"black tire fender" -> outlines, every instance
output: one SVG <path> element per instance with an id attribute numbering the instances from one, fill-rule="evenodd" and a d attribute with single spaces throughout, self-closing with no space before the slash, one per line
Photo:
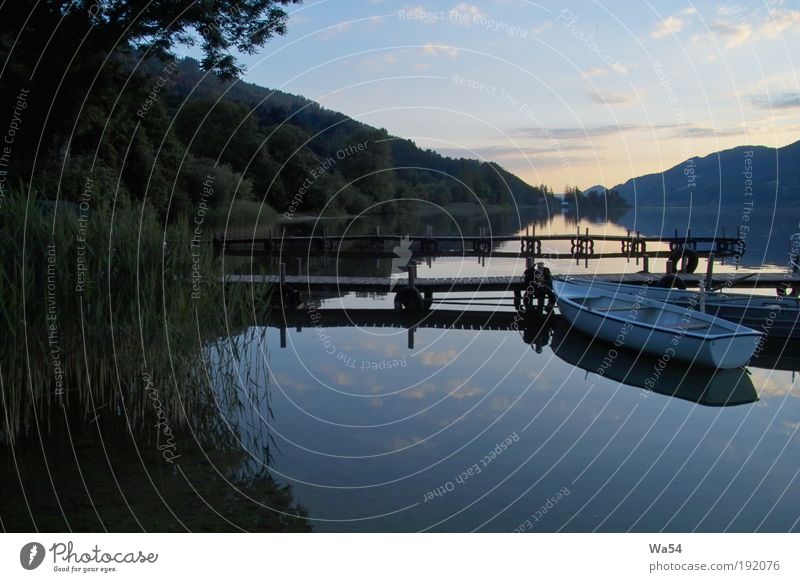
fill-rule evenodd
<path id="1" fill-rule="evenodd" d="M 424 300 L 418 289 L 409 286 L 405 286 L 398 290 L 394 299 L 394 306 L 397 311 L 406 311 L 419 312 L 423 310 Z"/>
<path id="2" fill-rule="evenodd" d="M 685 272 L 690 273 L 694 273 L 699 265 L 699 257 L 696 251 L 690 248 L 685 246 L 681 247 L 677 247 L 670 253 L 669 258 L 673 266 L 673 271 L 674 273 L 680 263 L 685 260 Z"/>
<path id="3" fill-rule="evenodd" d="M 655 283 L 654 287 L 665 288 L 672 288 L 681 290 L 685 290 L 686 286 L 683 280 L 678 276 L 674 274 L 667 274 L 662 277 Z"/>

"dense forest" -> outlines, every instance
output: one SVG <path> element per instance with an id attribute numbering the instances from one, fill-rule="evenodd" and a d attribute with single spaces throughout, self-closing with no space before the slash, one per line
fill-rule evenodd
<path id="1" fill-rule="evenodd" d="M 226 209 L 231 200 L 264 202 L 287 217 L 297 212 L 356 213 L 374 203 L 397 198 L 423 199 L 438 204 L 461 203 L 539 205 L 552 201 L 551 191 L 544 186 L 532 187 L 494 163 L 445 157 L 321 106 L 311 100 L 239 81 L 232 70 L 158 51 L 155 42 L 117 45 L 102 63 L 90 58 L 69 63 L 58 88 L 37 72 L 32 83 L 26 70 L 9 69 L 4 76 L 3 109 L 20 117 L 20 131 L 3 185 L 29 187 L 38 199 L 80 202 L 90 197 L 95 205 L 117 198 L 144 200 L 162 215 L 172 218 L 194 213 L 200 204 Z M 13 38 L 2 37 L 4 48 L 13 46 Z"/>
<path id="2" fill-rule="evenodd" d="M 564 191 L 564 200 L 576 209 L 594 210 L 611 208 L 615 209 L 628 207 L 628 202 L 616 189 L 595 188 L 591 188 L 584 192 L 577 187 L 566 185 Z"/>

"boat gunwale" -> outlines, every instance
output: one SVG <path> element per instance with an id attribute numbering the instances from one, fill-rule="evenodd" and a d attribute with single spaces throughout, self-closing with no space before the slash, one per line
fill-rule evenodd
<path id="1" fill-rule="evenodd" d="M 721 318 L 715 318 L 720 322 L 710 322 L 710 325 L 719 324 L 724 327 L 728 324 L 741 328 L 747 331 L 733 331 L 716 334 L 703 334 L 686 330 L 677 329 L 673 331 L 661 326 L 621 317 L 605 312 L 601 313 L 579 303 L 566 296 L 556 293 L 558 301 L 563 300 L 568 302 L 580 311 L 588 312 L 597 317 L 630 324 L 639 327 L 659 331 L 673 336 L 678 335 L 692 337 L 697 339 L 713 341 L 735 337 L 764 336 L 763 332 L 727 321 Z M 673 311 L 681 309 L 671 304 L 645 298 L 641 298 L 643 302 L 652 303 L 657 305 L 647 305 L 651 307 L 656 307 L 660 304 L 675 309 L 668 309 L 667 311 Z M 563 284 L 581 285 L 564 281 L 557 281 Z M 702 314 L 707 317 L 713 317 L 706 314 Z M 635 299 L 630 302 L 636 303 Z M 634 297 L 627 294 L 620 294 Z"/>

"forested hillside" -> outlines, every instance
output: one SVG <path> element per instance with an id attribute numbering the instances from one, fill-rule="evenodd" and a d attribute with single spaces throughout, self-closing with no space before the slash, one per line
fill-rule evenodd
<path id="1" fill-rule="evenodd" d="M 81 107 L 72 107 L 73 114 L 49 120 L 43 147 L 34 167 L 34 144 L 15 151 L 17 178 L 23 183 L 31 173 L 33 188 L 39 198 L 78 201 L 90 190 L 96 204 L 120 194 L 129 199 L 145 199 L 163 215 L 174 216 L 194 212 L 204 193 L 204 184 L 212 185 L 213 197 L 205 196 L 207 203 L 223 209 L 231 199 L 263 201 L 280 213 L 315 212 L 325 207 L 328 213 L 354 213 L 380 201 L 399 198 L 418 198 L 437 203 L 544 204 L 550 191 L 545 186 L 532 187 L 494 163 L 448 158 L 338 113 L 309 100 L 203 71 L 198 61 L 145 58 L 140 50 L 120 54 L 104 64 L 101 74 L 104 82 L 95 84 Z M 36 108 L 46 106 L 42 95 L 35 96 Z"/>
<path id="2" fill-rule="evenodd" d="M 773 208 L 777 205 L 800 205 L 800 141 L 778 148 L 759 146 L 743 146 L 721 151 L 702 157 L 693 157 L 663 172 L 636 177 L 614 187 L 632 206 L 645 207 L 733 207 L 740 208 L 746 203 L 762 208 Z"/>

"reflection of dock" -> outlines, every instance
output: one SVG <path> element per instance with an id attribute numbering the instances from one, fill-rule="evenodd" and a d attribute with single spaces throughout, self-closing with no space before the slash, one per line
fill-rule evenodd
<path id="1" fill-rule="evenodd" d="M 277 321 L 268 323 L 272 326 L 282 326 L 299 329 L 310 327 L 315 323 L 310 314 L 319 314 L 319 327 L 353 327 L 376 328 L 388 327 L 401 328 L 425 328 L 471 330 L 511 330 L 515 324 L 518 328 L 523 327 L 525 318 L 512 311 L 461 311 L 440 309 L 428 311 L 417 315 L 386 309 L 318 309 L 312 310 L 295 310 L 276 315 Z"/>
<path id="2" fill-rule="evenodd" d="M 446 329 L 472 331 L 489 330 L 518 332 L 523 342 L 530 344 L 537 353 L 541 353 L 544 347 L 550 345 L 554 329 L 561 329 L 562 340 L 554 341 L 560 356 L 568 346 L 574 352 L 577 344 L 583 344 L 578 354 L 604 348 L 591 348 L 588 336 L 573 331 L 568 333 L 575 341 L 563 341 L 565 326 L 562 316 L 553 313 L 524 315 L 513 311 L 481 311 L 438 309 L 416 314 L 385 309 L 325 309 L 288 310 L 274 314 L 260 324 L 280 329 L 281 347 L 287 347 L 287 329 L 294 329 L 300 333 L 303 329 L 348 327 L 369 328 L 394 328 L 408 330 L 408 349 L 414 349 L 414 333 L 419 329 Z M 800 346 L 798 341 L 775 337 L 768 339 L 764 348 L 748 367 L 790 371 L 800 371 L 800 358 L 796 355 Z M 598 340 L 596 344 L 609 346 Z M 636 376 L 630 375 L 628 384 Z M 647 356 L 641 356 L 642 361 L 647 360 Z"/>
<path id="3" fill-rule="evenodd" d="M 287 310 L 268 319 L 266 325 L 280 329 L 280 346 L 285 349 L 287 342 L 287 328 L 300 332 L 305 328 L 327 328 L 347 327 L 370 328 L 391 328 L 406 329 L 408 333 L 408 349 L 414 349 L 414 335 L 417 330 L 423 328 L 431 329 L 517 331 L 521 332 L 526 343 L 533 344 L 538 352 L 547 343 L 551 322 L 558 317 L 552 314 L 542 316 L 530 314 L 526 316 L 513 311 L 478 311 L 439 309 L 418 313 L 380 309 L 301 309 L 297 310 Z"/>

